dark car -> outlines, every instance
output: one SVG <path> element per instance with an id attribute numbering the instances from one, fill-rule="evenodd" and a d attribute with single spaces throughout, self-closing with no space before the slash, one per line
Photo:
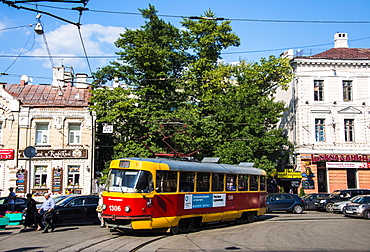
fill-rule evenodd
<path id="1" fill-rule="evenodd" d="M 364 218 L 366 219 L 370 219 L 370 196 L 368 195 L 357 198 L 351 203 L 348 203 L 345 207 L 344 205 L 343 211 L 345 216 L 358 217 Z"/>
<path id="2" fill-rule="evenodd" d="M 277 211 L 284 211 L 298 213 L 302 213 L 304 209 L 304 200 L 297 195 L 293 194 L 283 193 L 275 193 L 267 196 L 267 200 L 266 202 L 267 206 L 267 210 L 268 212 Z"/>
<path id="3" fill-rule="evenodd" d="M 23 212 L 24 210 L 27 206 L 27 202 L 28 202 L 26 198 L 23 198 L 17 197 L 15 200 L 14 210 L 18 212 Z M 8 201 L 8 197 L 1 197 L 0 200 L 0 215 L 4 215 L 6 211 L 9 211 Z"/>
<path id="4" fill-rule="evenodd" d="M 353 197 L 357 195 L 363 195 L 370 194 L 370 189 L 342 189 L 340 190 L 335 190 L 330 196 L 321 198 L 318 198 L 315 203 L 316 210 L 325 210 L 328 212 L 334 212 L 333 207 L 334 203 L 344 201 L 346 201 Z"/>
<path id="5" fill-rule="evenodd" d="M 327 193 L 310 193 L 312 194 L 307 194 L 303 196 L 302 197 L 305 203 L 305 209 L 308 210 L 316 209 L 315 204 L 317 198 L 327 197 L 331 194 Z"/>
<path id="6" fill-rule="evenodd" d="M 56 224 L 60 224 L 83 223 L 100 223 L 96 210 L 97 204 L 98 206 L 99 196 L 93 195 L 73 195 L 65 198 L 56 203 L 54 208 L 55 214 L 55 218 Z"/>

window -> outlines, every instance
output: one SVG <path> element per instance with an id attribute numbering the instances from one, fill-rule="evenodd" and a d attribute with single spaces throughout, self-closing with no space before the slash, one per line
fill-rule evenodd
<path id="1" fill-rule="evenodd" d="M 258 180 L 259 176 L 255 175 L 251 175 L 250 178 L 250 191 L 258 191 L 258 182 L 259 182 Z"/>
<path id="2" fill-rule="evenodd" d="M 48 123 L 41 123 L 36 125 L 36 144 L 47 144 L 48 142 Z"/>
<path id="3" fill-rule="evenodd" d="M 34 187 L 46 187 L 47 179 L 47 166 L 35 166 L 35 174 L 34 183 Z"/>
<path id="4" fill-rule="evenodd" d="M 180 192 L 193 192 L 194 190 L 194 185 L 195 173 L 193 172 L 180 172 Z"/>
<path id="5" fill-rule="evenodd" d="M 197 178 L 196 191 L 199 192 L 209 192 L 210 188 L 210 174 L 208 173 L 197 173 Z"/>
<path id="6" fill-rule="evenodd" d="M 322 88 L 324 88 L 323 81 L 321 80 L 315 80 L 314 83 L 314 101 L 322 101 L 324 100 L 323 93 L 324 89 Z"/>
<path id="7" fill-rule="evenodd" d="M 344 120 L 345 132 L 345 141 L 348 142 L 353 142 L 354 140 L 354 119 L 346 119 Z"/>
<path id="8" fill-rule="evenodd" d="M 343 81 L 343 101 L 351 101 L 353 100 L 352 93 L 352 81 Z"/>
<path id="9" fill-rule="evenodd" d="M 248 175 L 238 175 L 238 190 L 241 191 L 248 191 Z"/>
<path id="10" fill-rule="evenodd" d="M 156 191 L 159 192 L 176 192 L 177 188 L 177 172 L 169 171 L 157 171 L 156 180 Z"/>
<path id="11" fill-rule="evenodd" d="M 214 173 L 216 174 L 212 174 L 212 191 L 224 191 L 224 174 L 220 174 Z"/>
<path id="12" fill-rule="evenodd" d="M 68 166 L 68 186 L 78 186 L 80 181 L 79 182 L 80 176 L 80 166 Z"/>
<path id="13" fill-rule="evenodd" d="M 324 141 L 325 141 L 325 119 L 315 119 L 315 137 L 317 142 Z"/>
<path id="14" fill-rule="evenodd" d="M 79 124 L 69 124 L 69 144 L 80 144 L 81 142 L 81 125 Z"/>
<path id="15" fill-rule="evenodd" d="M 266 187 L 265 184 L 266 186 L 266 180 L 265 176 L 260 176 L 260 191 L 265 191 Z"/>
<path id="16" fill-rule="evenodd" d="M 226 190 L 229 191 L 235 191 L 236 189 L 236 175 L 232 175 L 228 174 L 226 177 Z"/>

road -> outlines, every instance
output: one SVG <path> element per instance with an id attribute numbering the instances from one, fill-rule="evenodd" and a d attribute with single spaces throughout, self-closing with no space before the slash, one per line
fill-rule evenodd
<path id="1" fill-rule="evenodd" d="M 21 226 L 10 226 L 4 231 L 0 231 L 0 245 L 1 251 L 13 252 L 28 251 L 81 251 L 85 252 L 96 251 L 137 251 L 141 252 L 152 251 L 272 251 L 300 251 L 304 252 L 311 251 L 370 251 L 370 234 L 369 229 L 370 221 L 362 219 L 346 218 L 339 214 L 311 211 L 307 211 L 302 214 L 272 213 L 257 218 L 254 223 L 231 226 L 223 225 L 213 225 L 205 227 L 197 232 L 172 236 L 162 233 L 129 233 L 125 234 L 111 233 L 108 229 L 93 225 L 59 227 L 52 233 L 43 234 L 32 230 L 19 233 Z"/>

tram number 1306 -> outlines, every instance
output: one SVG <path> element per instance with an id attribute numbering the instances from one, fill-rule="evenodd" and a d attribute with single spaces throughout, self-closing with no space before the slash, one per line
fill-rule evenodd
<path id="1" fill-rule="evenodd" d="M 112 211 L 121 211 L 121 206 L 109 205 L 109 210 Z"/>

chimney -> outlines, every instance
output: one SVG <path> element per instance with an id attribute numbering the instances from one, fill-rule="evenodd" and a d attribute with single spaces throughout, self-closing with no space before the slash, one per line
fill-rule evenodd
<path id="1" fill-rule="evenodd" d="M 334 34 L 334 48 L 348 48 L 348 38 L 347 33 L 341 33 L 337 32 L 339 33 Z"/>
<path id="2" fill-rule="evenodd" d="M 89 83 L 88 85 L 87 80 L 88 75 L 83 73 L 77 73 L 76 76 L 76 87 L 81 89 L 85 89 L 89 87 Z"/>

